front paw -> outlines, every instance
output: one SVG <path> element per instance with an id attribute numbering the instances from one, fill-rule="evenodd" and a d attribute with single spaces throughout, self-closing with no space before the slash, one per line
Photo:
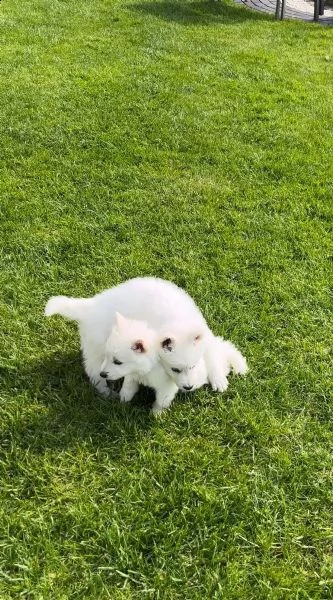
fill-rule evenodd
<path id="1" fill-rule="evenodd" d="M 119 399 L 120 397 L 120 402 L 125 403 L 126 403 L 130 402 L 133 398 L 135 394 L 135 390 L 133 393 L 133 389 L 132 389 L 124 387 L 120 390 Z"/>
<path id="2" fill-rule="evenodd" d="M 120 402 L 125 403 L 131 402 L 133 395 L 125 391 L 121 390 L 119 396 Z"/>
<path id="3" fill-rule="evenodd" d="M 227 377 L 219 375 L 216 375 L 210 379 L 210 383 L 212 388 L 214 391 L 223 392 L 228 388 L 228 381 Z"/>
<path id="4" fill-rule="evenodd" d="M 166 409 L 162 406 L 156 403 L 156 400 L 153 404 L 151 411 L 154 416 L 154 417 L 158 417 L 162 415 Z"/>

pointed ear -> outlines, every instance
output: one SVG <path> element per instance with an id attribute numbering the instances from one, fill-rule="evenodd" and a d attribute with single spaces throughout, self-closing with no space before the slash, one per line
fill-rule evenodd
<path id="1" fill-rule="evenodd" d="M 163 350 L 168 351 L 170 352 L 174 350 L 174 341 L 172 338 L 168 337 L 165 337 L 161 343 L 161 346 Z"/>
<path id="2" fill-rule="evenodd" d="M 118 312 L 116 312 L 116 323 L 118 327 L 118 328 L 122 328 L 126 324 L 126 320 L 125 317 Z"/>
<path id="3" fill-rule="evenodd" d="M 137 340 L 132 344 L 131 348 L 134 352 L 139 353 L 145 353 L 146 351 L 146 349 L 142 340 Z"/>

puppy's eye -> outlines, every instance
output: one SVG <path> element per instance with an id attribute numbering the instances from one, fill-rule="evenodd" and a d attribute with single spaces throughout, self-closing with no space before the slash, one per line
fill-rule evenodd
<path id="1" fill-rule="evenodd" d="M 116 358 L 113 358 L 113 364 L 118 365 L 122 365 L 123 363 Z"/>
<path id="2" fill-rule="evenodd" d="M 172 368 L 172 371 L 179 374 L 180 372 L 181 374 L 181 369 L 176 368 Z"/>

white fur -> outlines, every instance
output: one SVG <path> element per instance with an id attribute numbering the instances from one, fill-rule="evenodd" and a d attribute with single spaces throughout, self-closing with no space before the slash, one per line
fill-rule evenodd
<path id="1" fill-rule="evenodd" d="M 246 359 L 236 347 L 231 342 L 215 336 L 214 345 L 214 357 L 215 365 L 219 372 L 220 381 L 223 382 L 224 389 L 223 391 L 227 389 L 228 385 L 227 377 L 232 370 L 236 374 L 245 375 L 248 370 Z M 197 389 L 208 383 L 210 383 L 214 389 L 209 376 L 205 360 L 201 359 L 194 369 L 193 376 L 195 379 L 193 390 Z"/>
<path id="2" fill-rule="evenodd" d="M 108 390 L 105 379 L 100 376 L 101 371 L 107 371 L 107 378 L 112 380 L 131 375 L 133 382 L 127 381 L 122 395 L 124 401 L 134 395 L 139 381 L 156 389 L 156 407 L 169 405 L 178 388 L 188 390 L 198 387 L 197 381 L 207 378 L 214 390 L 225 391 L 227 383 L 226 376 L 220 364 L 220 342 L 210 330 L 202 314 L 188 294 L 170 282 L 150 277 L 129 280 L 89 299 L 60 296 L 50 298 L 45 309 L 45 316 L 60 314 L 70 319 L 78 321 L 85 368 L 89 377 L 101 393 L 107 394 Z M 132 351 L 132 345 L 141 340 L 145 346 L 145 352 Z M 114 365 L 114 354 L 123 365 Z M 122 322 L 122 317 L 117 319 L 117 311 L 126 317 Z M 199 377 L 198 372 L 207 374 Z M 148 373 L 152 374 L 148 382 Z M 156 367 L 156 372 L 150 373 Z"/>
<path id="3" fill-rule="evenodd" d="M 159 361 L 148 374 L 139 376 L 133 373 L 125 377 L 120 393 L 120 398 L 122 402 L 130 402 L 139 388 L 139 383 L 152 388 L 156 391 L 156 399 L 153 406 L 153 412 L 156 414 L 169 407 L 179 388 L 168 375 Z M 232 343 L 216 336 L 215 341 L 215 357 L 219 367 L 220 376 L 224 383 L 224 391 L 228 386 L 228 381 L 227 377 L 232 369 L 235 374 L 244 375 L 248 369 L 246 359 Z M 193 384 L 193 391 L 209 383 L 208 374 L 205 359 L 201 358 L 192 370 L 191 377 Z"/>
<path id="4" fill-rule="evenodd" d="M 154 389 L 156 397 L 152 409 L 155 416 L 170 406 L 178 390 L 178 386 L 176 384 L 168 375 L 159 361 L 152 370 L 147 375 L 139 375 L 133 374 L 125 377 L 120 393 L 120 400 L 123 402 L 130 402 L 138 390 L 140 384 L 147 386 Z"/>

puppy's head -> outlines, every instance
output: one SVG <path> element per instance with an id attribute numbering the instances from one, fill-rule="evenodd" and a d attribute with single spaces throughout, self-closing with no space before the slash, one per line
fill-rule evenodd
<path id="1" fill-rule="evenodd" d="M 118 313 L 116 314 L 116 322 L 106 343 L 105 352 L 105 359 L 101 367 L 101 376 L 109 380 L 116 380 L 131 374 L 143 375 L 148 373 L 155 365 L 158 359 L 157 346 L 157 336 L 155 331 L 149 328 L 146 322 L 128 319 Z"/>
<path id="2" fill-rule="evenodd" d="M 207 344 L 206 333 L 204 330 L 194 324 L 173 323 L 171 327 L 159 333 L 159 355 L 165 369 L 181 390 L 188 391 L 197 388 L 198 369 L 197 365 L 203 359 L 203 355 Z"/>

